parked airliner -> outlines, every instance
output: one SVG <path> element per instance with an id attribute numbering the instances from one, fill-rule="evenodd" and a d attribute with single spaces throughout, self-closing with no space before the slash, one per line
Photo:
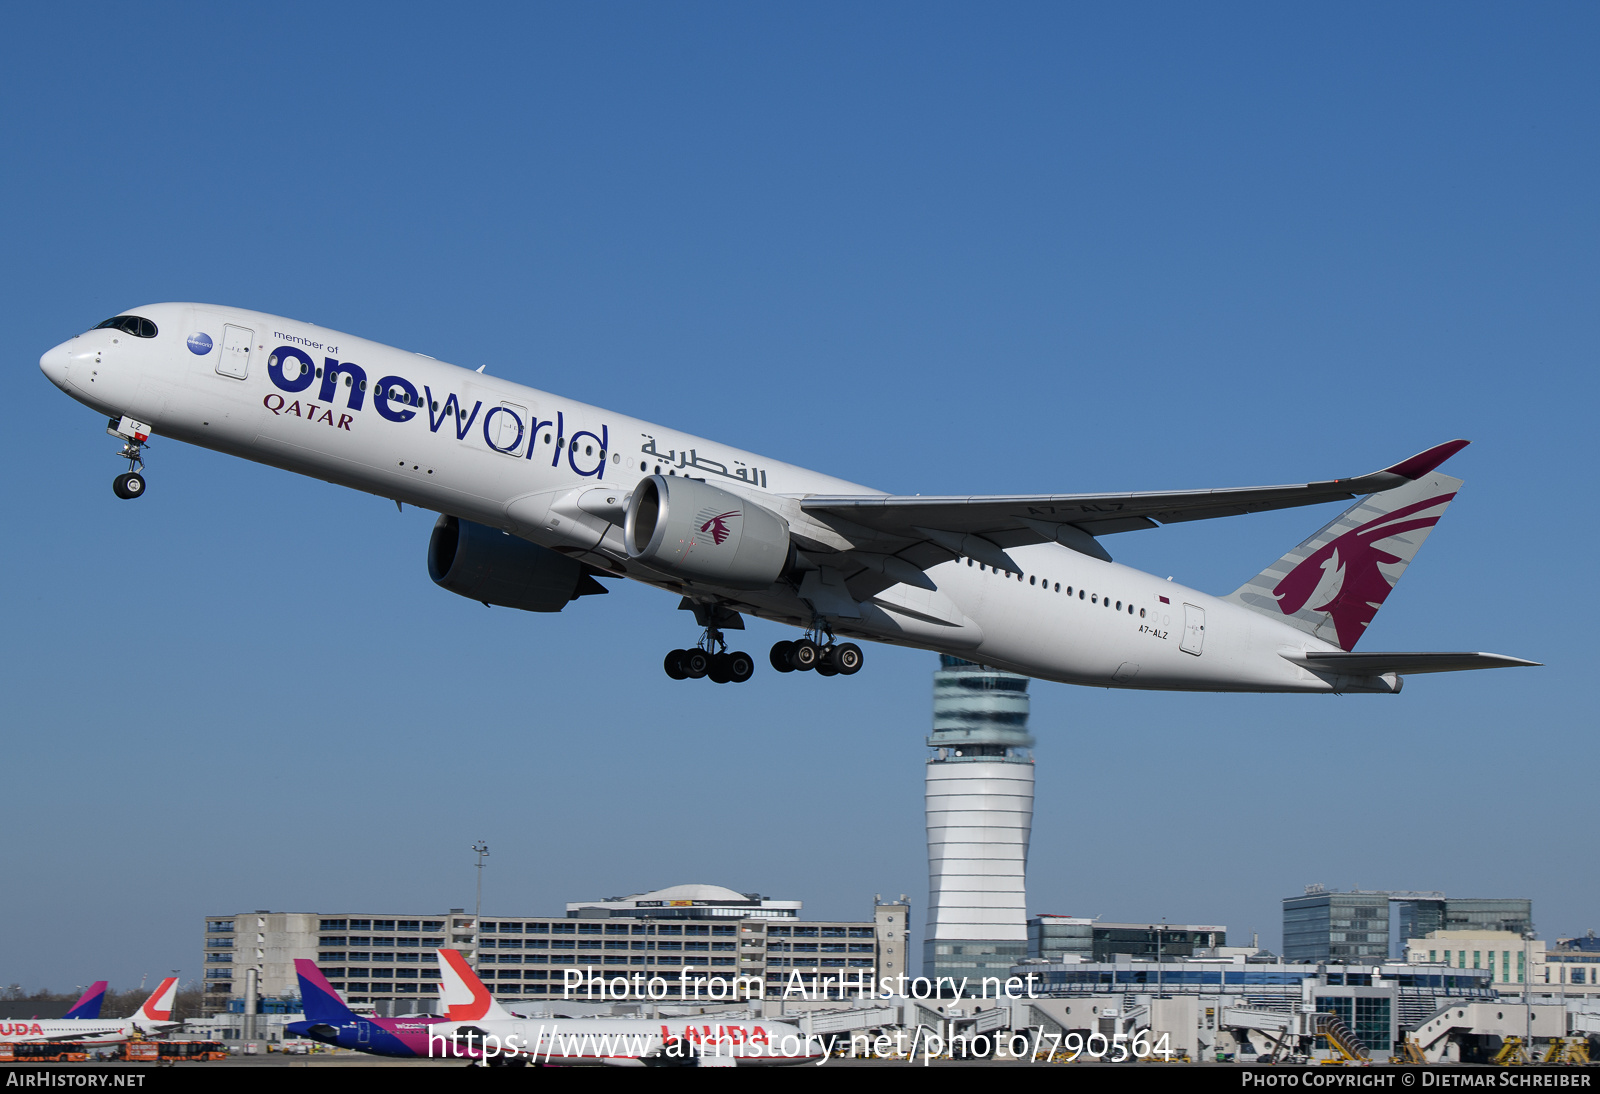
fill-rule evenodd
<path id="1" fill-rule="evenodd" d="M 535 1019 L 515 1015 L 497 1001 L 457 949 L 439 949 L 441 1002 L 447 1006 L 447 1017 L 460 1024 L 452 1034 L 458 1041 L 471 1038 L 481 1049 L 491 1049 L 505 1061 L 532 1060 L 556 1065 L 603 1064 L 614 1066 L 738 1066 L 789 1065 L 819 1061 L 826 1055 L 827 1043 L 804 1035 L 797 1026 L 781 1020 L 708 1016 L 662 1020 L 637 1018 Z"/>
<path id="2" fill-rule="evenodd" d="M 532 1018 L 514 1014 L 498 1003 L 457 950 L 439 950 L 441 999 L 447 1013 L 394 1018 L 365 1017 L 352 1012 L 310 959 L 296 959 L 305 1019 L 285 1027 L 288 1034 L 382 1056 L 463 1059 L 490 1065 L 715 1066 L 788 1065 L 821 1061 L 826 1046 L 789 1023 L 757 1018 L 640 1019 L 632 1018 Z"/>
<path id="3" fill-rule="evenodd" d="M 82 997 L 65 1018 L 53 1020 L 21 1019 L 0 1023 L 0 1040 L 19 1042 L 71 1042 L 84 1045 L 103 1045 L 123 1042 L 135 1037 L 157 1033 L 178 1025 L 170 1019 L 179 981 L 175 976 L 162 981 L 131 1017 L 123 1019 L 101 1019 L 99 1015 L 106 984 L 99 981 Z"/>
<path id="4" fill-rule="evenodd" d="M 748 614 L 801 628 L 804 636 L 771 647 L 773 669 L 850 675 L 863 665 L 858 639 L 929 649 L 1043 679 L 1105 687 L 1199 691 L 1396 693 L 1405 674 L 1534 664 L 1521 659 L 1478 652 L 1354 652 L 1369 623 L 1462 484 L 1437 468 L 1468 442 L 1450 441 L 1367 475 L 1294 485 L 1163 492 L 946 497 L 896 496 L 428 357 L 293 320 L 236 308 L 166 302 L 120 314 L 44 353 L 40 368 L 61 390 L 108 417 L 129 468 L 112 485 L 123 499 L 144 494 L 144 453 L 151 436 L 170 437 L 439 512 L 427 553 L 429 576 L 447 590 L 492 605 L 549 613 L 604 589 L 596 577 L 627 577 L 677 594 L 703 631 L 697 644 L 665 656 L 668 675 L 738 683 L 753 675 L 754 659 L 726 642 Z M 1100 539 L 1138 528 L 1333 501 L 1355 503 L 1229 595 L 1211 596 L 1113 562 Z"/>

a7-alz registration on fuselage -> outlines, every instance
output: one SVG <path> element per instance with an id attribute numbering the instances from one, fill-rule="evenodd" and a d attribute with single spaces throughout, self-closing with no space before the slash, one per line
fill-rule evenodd
<path id="1" fill-rule="evenodd" d="M 630 578 L 678 594 L 702 631 L 698 644 L 666 654 L 668 675 L 736 683 L 752 676 L 755 659 L 726 642 L 747 613 L 803 629 L 803 637 L 771 647 L 772 667 L 848 676 L 862 667 L 861 639 L 928 649 L 1043 679 L 1103 687 L 1207 691 L 1396 693 L 1405 674 L 1533 664 L 1482 652 L 1355 652 L 1361 635 L 1461 485 L 1437 468 L 1468 442 L 1454 440 L 1367 475 L 1304 484 L 1164 492 L 953 497 L 888 495 L 807 469 L 388 346 L 273 315 L 202 304 L 164 302 L 120 314 L 44 353 L 39 367 L 60 389 L 109 418 L 129 467 L 113 484 L 124 499 L 143 495 L 145 446 L 152 435 L 172 438 L 440 512 L 426 556 L 432 579 L 452 592 L 493 605 L 554 613 L 583 595 L 607 591 L 596 578 Z M 1100 539 L 1122 531 L 1339 500 L 1354 504 L 1228 596 L 1208 595 L 1113 562 Z"/>

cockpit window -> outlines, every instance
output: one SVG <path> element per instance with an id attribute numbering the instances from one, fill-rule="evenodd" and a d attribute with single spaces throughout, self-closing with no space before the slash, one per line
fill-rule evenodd
<path id="1" fill-rule="evenodd" d="M 133 315 L 120 315 L 109 319 L 97 325 L 94 329 L 116 329 L 140 338 L 154 338 L 157 334 L 158 328 L 153 321 Z"/>

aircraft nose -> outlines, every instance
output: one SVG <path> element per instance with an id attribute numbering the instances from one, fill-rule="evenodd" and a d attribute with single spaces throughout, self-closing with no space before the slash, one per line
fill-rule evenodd
<path id="1" fill-rule="evenodd" d="M 68 377 L 71 355 L 66 342 L 44 353 L 40 359 L 40 369 L 57 387 L 65 389 L 68 383 Z"/>

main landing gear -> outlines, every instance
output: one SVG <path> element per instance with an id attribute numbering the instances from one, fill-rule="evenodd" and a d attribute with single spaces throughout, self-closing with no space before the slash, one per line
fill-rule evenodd
<path id="1" fill-rule="evenodd" d="M 826 642 L 822 641 L 825 631 L 815 629 L 798 641 L 780 641 L 772 647 L 769 656 L 772 667 L 780 672 L 815 670 L 820 676 L 852 675 L 860 670 L 864 661 L 862 649 L 853 643 L 835 643 L 831 633 L 826 633 Z"/>
<path id="2" fill-rule="evenodd" d="M 674 679 L 698 679 L 708 677 L 715 683 L 742 683 L 750 679 L 754 671 L 754 662 L 750 655 L 741 651 L 728 652 L 726 641 L 718 627 L 709 626 L 696 647 L 685 650 L 672 650 L 665 657 L 663 667 L 668 676 Z"/>

